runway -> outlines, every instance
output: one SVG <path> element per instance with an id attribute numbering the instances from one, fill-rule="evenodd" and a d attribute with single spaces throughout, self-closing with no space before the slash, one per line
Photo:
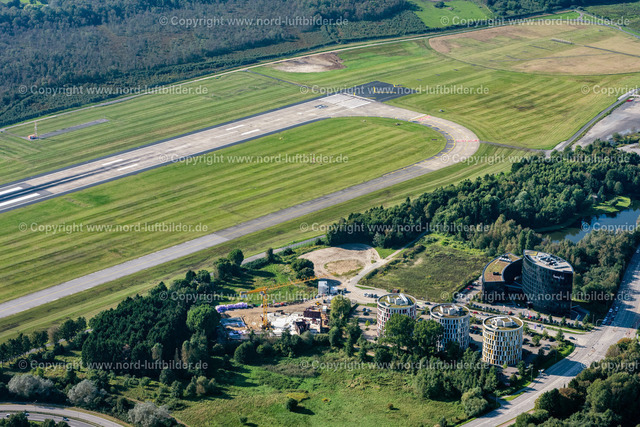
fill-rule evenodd
<path id="1" fill-rule="evenodd" d="M 342 94 L 336 94 L 292 105 L 258 115 L 245 118 L 138 148 L 15 182 L 0 185 L 0 212 L 7 211 L 28 205 L 151 169 L 283 131 L 288 129 L 333 117 L 367 116 L 384 117 L 407 121 L 415 121 L 424 115 L 408 110 L 391 106 L 359 96 Z M 436 127 L 443 125 L 446 132 L 446 123 L 434 119 L 421 119 L 424 125 Z"/>
<path id="2" fill-rule="evenodd" d="M 476 152 L 479 147 L 479 140 L 473 132 L 451 121 L 351 95 L 339 94 L 301 103 L 278 110 L 145 147 L 1 187 L 0 192 L 0 209 L 9 210 L 98 184 L 169 163 L 177 159 L 222 148 L 314 121 L 336 117 L 386 117 L 418 123 L 430 127 L 444 135 L 447 141 L 444 149 L 432 157 L 366 182 L 346 188 L 240 224 L 92 273 L 4 303 L 0 304 L 0 318 L 12 315 L 191 254 L 233 239 L 266 229 L 291 220 L 424 175 L 462 161 Z"/>

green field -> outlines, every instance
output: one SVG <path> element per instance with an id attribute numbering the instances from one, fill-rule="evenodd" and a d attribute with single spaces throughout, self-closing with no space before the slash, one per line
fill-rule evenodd
<path id="1" fill-rule="evenodd" d="M 262 426 L 272 426 L 381 425 L 405 426 L 434 425 L 444 417 L 451 422 L 466 418 L 459 402 L 446 402 L 426 400 L 416 397 L 411 382 L 411 377 L 402 372 L 362 368 L 353 370 L 343 369 L 336 370 L 330 369 L 315 370 L 303 367 L 314 363 L 355 363 L 355 359 L 343 358 L 335 354 L 327 354 L 319 358 L 305 357 L 282 361 L 274 365 L 256 366 L 243 366 L 244 371 L 239 373 L 229 372 L 228 379 L 222 385 L 227 399 L 212 398 L 197 402 L 187 402 L 187 408 L 172 412 L 176 417 L 188 425 L 203 425 L 242 426 L 240 416 L 247 417 L 247 422 Z M 283 407 L 288 395 L 292 393 L 307 395 L 300 403 L 300 409 L 296 412 L 289 412 Z M 389 411 L 388 404 L 392 404 L 395 409 Z"/>
<path id="2" fill-rule="evenodd" d="M 42 134 L 105 118 L 110 121 L 49 138 L 31 141 L 0 133 L 0 175 L 4 183 L 121 151 L 261 112 L 313 97 L 301 93 L 298 87 L 246 72 L 238 72 L 218 77 L 191 83 L 173 89 L 174 93 L 156 93 L 105 106 L 87 109 L 44 120 L 38 121 L 38 133 Z M 33 123 L 9 128 L 7 132 L 24 137 L 34 132 Z"/>
<path id="3" fill-rule="evenodd" d="M 512 156 L 520 156 L 526 153 L 510 149 L 486 145 L 482 145 L 477 153 L 479 162 L 468 165 L 460 163 L 413 180 L 408 181 L 294 220 L 267 229 L 161 265 L 76 294 L 0 320 L 0 342 L 15 336 L 20 332 L 28 333 L 34 330 L 45 330 L 52 324 L 59 323 L 65 319 L 83 316 L 89 318 L 103 310 L 115 306 L 126 297 L 145 292 L 162 280 L 168 284 L 175 279 L 184 277 L 187 270 L 211 269 L 214 260 L 235 248 L 241 248 L 247 256 L 262 252 L 271 247 L 280 247 L 290 243 L 305 240 L 321 234 L 321 232 L 311 230 L 303 231 L 299 228 L 301 223 L 325 225 L 331 224 L 347 213 L 361 211 L 374 206 L 388 206 L 402 202 L 408 197 L 413 197 L 446 185 L 488 174 L 510 171 Z M 501 161 L 491 161 L 491 159 L 501 159 Z"/>
<path id="4" fill-rule="evenodd" d="M 444 137 L 425 126 L 409 123 L 398 126 L 390 119 L 336 118 L 318 122 L 204 155 L 198 164 L 177 163 L 6 213 L 0 216 L 0 300 L 8 300 L 170 246 L 366 181 L 430 157 L 445 147 Z M 313 155 L 333 156 L 334 162 L 306 160 L 290 162 L 282 159 L 286 156 Z M 181 230 L 144 231 L 144 224 L 180 224 Z M 256 159 L 247 161 L 242 156 L 261 156 L 262 161 Z M 183 232 L 183 225 L 192 228 Z"/>
<path id="5" fill-rule="evenodd" d="M 481 251 L 468 249 L 449 238 L 427 236 L 427 242 L 437 240 L 431 243 L 421 242 L 427 247 L 424 251 L 410 258 L 399 257 L 370 277 L 366 277 L 360 284 L 388 290 L 398 289 L 420 299 L 435 302 L 443 302 L 450 301 L 451 296 L 470 280 L 477 278 L 486 264 L 490 259 Z"/>
<path id="6" fill-rule="evenodd" d="M 339 53 L 345 68 L 318 73 L 292 73 L 276 70 L 268 66 L 257 68 L 261 73 L 320 88 L 333 88 L 348 87 L 368 81 L 379 80 L 412 88 L 420 92 L 393 100 L 388 103 L 452 120 L 471 129 L 483 140 L 533 148 L 551 148 L 572 135 L 585 123 L 616 100 L 616 96 L 594 91 L 584 94 L 583 87 L 615 87 L 636 86 L 639 74 L 611 75 L 545 75 L 494 69 L 462 62 L 435 51 L 430 47 L 429 40 L 415 40 L 401 43 L 370 47 Z M 557 25 L 547 25 L 554 28 L 562 28 Z"/>
<path id="7" fill-rule="evenodd" d="M 458 0 L 445 1 L 445 8 L 439 8 L 435 7 L 436 2 L 429 0 L 411 0 L 409 1 L 417 6 L 416 14 L 429 28 L 443 28 L 452 25 L 459 25 L 463 22 L 474 20 L 483 20 L 488 19 L 494 14 L 484 5 L 479 4 L 472 1 Z"/>

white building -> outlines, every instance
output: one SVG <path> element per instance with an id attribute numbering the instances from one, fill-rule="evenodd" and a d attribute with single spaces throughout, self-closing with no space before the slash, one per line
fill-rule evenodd
<path id="1" fill-rule="evenodd" d="M 495 316 L 484 319 L 483 326 L 483 339 L 482 360 L 487 363 L 495 365 L 512 365 L 521 360 L 522 356 L 523 328 L 523 321 L 516 317 L 510 316 Z"/>
<path id="2" fill-rule="evenodd" d="M 457 304 L 446 303 L 434 306 L 430 311 L 431 318 L 442 325 L 443 329 L 443 336 L 438 342 L 438 350 L 441 351 L 445 349 L 448 342 L 454 341 L 458 343 L 461 349 L 465 349 L 469 346 L 470 320 L 470 312 L 468 308 Z"/>
<path id="3" fill-rule="evenodd" d="M 383 336 L 384 326 L 387 320 L 394 314 L 398 314 L 410 316 L 412 319 L 416 319 L 416 300 L 414 297 L 400 293 L 401 294 L 388 294 L 379 298 L 377 304 L 377 337 Z"/>

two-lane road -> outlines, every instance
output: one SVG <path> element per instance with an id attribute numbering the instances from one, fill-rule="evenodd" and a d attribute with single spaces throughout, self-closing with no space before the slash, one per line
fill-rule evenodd
<path id="1" fill-rule="evenodd" d="M 576 350 L 569 356 L 554 365 L 532 383 L 524 394 L 508 402 L 502 400 L 502 406 L 486 415 L 469 422 L 465 426 L 474 426 L 493 427 L 512 422 L 515 417 L 534 408 L 535 400 L 543 393 L 552 389 L 565 387 L 570 380 L 593 362 L 604 358 L 609 347 L 623 338 L 631 338 L 635 336 L 640 320 L 640 248 L 634 256 L 626 271 L 618 293 L 618 299 L 613 306 L 618 308 L 618 312 L 611 325 L 599 327 L 594 331 L 578 338 Z"/>

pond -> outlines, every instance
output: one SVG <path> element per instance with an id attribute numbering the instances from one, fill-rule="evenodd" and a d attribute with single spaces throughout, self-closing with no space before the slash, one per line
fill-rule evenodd
<path id="1" fill-rule="evenodd" d="M 564 228 L 560 230 L 548 233 L 546 234 L 555 242 L 566 239 L 576 243 L 590 232 L 599 230 L 612 231 L 632 231 L 635 229 L 640 212 L 640 202 L 633 202 L 628 208 L 614 213 L 608 213 L 596 216 L 586 217 L 579 220 L 571 227 Z"/>

